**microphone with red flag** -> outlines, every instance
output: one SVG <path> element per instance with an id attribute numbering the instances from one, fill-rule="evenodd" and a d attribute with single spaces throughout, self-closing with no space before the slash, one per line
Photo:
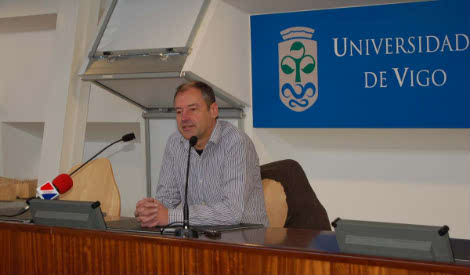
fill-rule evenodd
<path id="1" fill-rule="evenodd" d="M 73 185 L 73 181 L 71 176 L 78 171 L 106 149 L 115 144 L 121 141 L 127 142 L 135 139 L 135 133 L 128 133 L 118 140 L 110 144 L 96 154 L 87 161 L 80 166 L 69 174 L 61 174 L 54 179 L 52 183 L 48 181 L 36 189 L 38 195 L 41 199 L 50 200 L 56 199 L 59 195 L 64 193 L 71 189 Z"/>
<path id="2" fill-rule="evenodd" d="M 52 182 L 47 182 L 37 188 L 36 191 L 38 197 L 45 200 L 53 200 L 58 198 L 59 194 L 65 193 L 72 188 L 73 184 L 72 175 L 78 171 L 97 156 L 112 145 L 117 143 L 121 141 L 126 142 L 133 140 L 136 138 L 134 133 L 130 133 L 125 135 L 120 139 L 112 143 L 104 148 L 99 152 L 72 172 L 69 174 L 61 174 L 56 177 Z M 15 217 L 24 213 L 29 209 L 29 200 L 32 200 L 34 198 L 31 198 L 26 201 L 27 205 L 17 213 L 12 215 L 0 215 L 6 217 Z"/>
<path id="3" fill-rule="evenodd" d="M 37 193 L 37 194 L 41 199 L 50 200 L 56 199 L 59 195 L 64 193 L 71 189 L 73 185 L 73 181 L 71 177 L 67 174 L 60 174 L 51 182 L 47 182 L 40 186 L 36 189 Z"/>

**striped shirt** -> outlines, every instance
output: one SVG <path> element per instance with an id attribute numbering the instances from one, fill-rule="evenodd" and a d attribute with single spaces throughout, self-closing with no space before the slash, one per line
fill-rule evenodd
<path id="1" fill-rule="evenodd" d="M 264 197 L 261 181 L 259 161 L 254 145 L 248 136 L 229 122 L 217 120 L 209 141 L 200 156 L 193 147 L 191 150 L 190 169 L 188 191 L 189 223 L 195 225 L 223 225 L 243 223 L 254 223 L 268 225 L 268 220 L 265 208 Z M 177 207 L 184 199 L 186 174 L 189 142 L 177 131 L 170 136 L 166 146 L 156 194 L 156 199 L 162 202 L 169 210 L 169 222 L 183 221 L 183 208 Z"/>

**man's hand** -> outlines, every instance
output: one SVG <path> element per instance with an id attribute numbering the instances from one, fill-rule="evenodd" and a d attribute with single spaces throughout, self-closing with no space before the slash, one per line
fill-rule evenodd
<path id="1" fill-rule="evenodd" d="M 168 224 L 168 209 L 161 203 L 157 200 L 153 198 L 145 198 L 141 200 L 136 204 L 135 216 L 142 227 L 154 227 L 158 225 L 163 226 Z"/>

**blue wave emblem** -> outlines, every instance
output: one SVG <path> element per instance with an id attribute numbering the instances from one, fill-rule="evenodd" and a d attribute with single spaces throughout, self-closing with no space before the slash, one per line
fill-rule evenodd
<path id="1" fill-rule="evenodd" d="M 289 99 L 291 95 L 296 99 L 290 99 L 289 102 L 289 106 L 294 108 L 295 107 L 299 106 L 301 107 L 305 107 L 309 105 L 308 99 L 304 98 L 305 97 L 312 98 L 316 93 L 316 87 L 313 83 L 309 82 L 304 85 L 300 84 L 295 84 L 296 86 L 301 88 L 301 90 L 298 94 L 290 83 L 286 83 L 282 86 L 281 90 L 283 98 L 284 97 Z M 291 93 L 287 93 L 287 91 L 289 92 Z"/>
<path id="2" fill-rule="evenodd" d="M 290 100 L 289 101 L 289 106 L 293 107 L 293 108 L 298 106 L 302 107 L 306 107 L 308 104 L 308 100 L 304 99 L 303 99 L 299 101 L 292 99 Z"/>

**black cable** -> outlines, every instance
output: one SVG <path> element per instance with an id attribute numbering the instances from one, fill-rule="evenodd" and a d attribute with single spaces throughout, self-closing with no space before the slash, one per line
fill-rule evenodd
<path id="1" fill-rule="evenodd" d="M 29 205 L 28 205 L 22 209 L 17 213 L 12 215 L 0 215 L 0 217 L 5 217 L 10 218 L 18 216 L 28 211 L 29 209 Z"/>
<path id="2" fill-rule="evenodd" d="M 0 217 L 5 217 L 10 218 L 18 216 L 28 211 L 29 209 L 29 202 L 30 200 L 35 198 L 36 197 L 31 197 L 27 199 L 26 202 L 27 205 L 25 207 L 15 214 L 11 215 L 0 215 Z"/>

